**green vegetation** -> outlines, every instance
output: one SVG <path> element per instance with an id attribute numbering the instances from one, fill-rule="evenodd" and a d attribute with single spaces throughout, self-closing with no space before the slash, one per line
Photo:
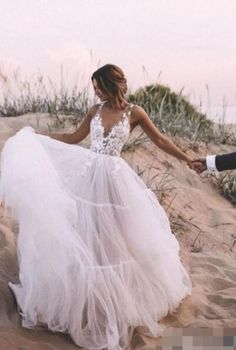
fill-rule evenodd
<path id="1" fill-rule="evenodd" d="M 228 199 L 233 205 L 236 205 L 236 172 L 234 169 L 233 171 L 229 171 L 218 173 L 213 173 L 211 176 L 211 180 L 214 184 L 220 191 L 224 197 Z"/>
<path id="2" fill-rule="evenodd" d="M 30 79 L 29 81 L 21 77 L 20 72 L 16 71 L 10 75 L 5 74 L 0 68 L 0 86 L 1 90 L 0 107 L 0 116 L 4 117 L 13 116 L 17 116 L 28 113 L 49 113 L 57 116 L 61 114 L 75 116 L 75 124 L 77 124 L 93 102 L 89 97 L 87 90 L 80 90 L 76 84 L 70 88 L 65 84 L 62 73 L 59 86 L 54 83 L 49 77 L 37 76 Z M 128 100 L 143 107 L 150 116 L 155 124 L 164 132 L 173 136 L 177 135 L 188 139 L 193 142 L 199 141 L 230 144 L 236 144 L 235 136 L 227 128 L 223 123 L 217 125 L 210 120 L 194 106 L 190 103 L 186 97 L 182 95 L 182 91 L 178 93 L 171 91 L 169 87 L 157 84 L 158 85 L 150 85 L 139 89 L 135 92 L 128 95 Z"/>
<path id="3" fill-rule="evenodd" d="M 86 90 L 81 91 L 76 84 L 70 88 L 65 85 L 62 78 L 61 81 L 60 86 L 56 85 L 48 76 L 47 80 L 44 76 L 33 77 L 30 81 L 23 79 L 18 71 L 14 72 L 12 75 L 8 76 L 0 69 L 0 86 L 1 90 L 0 107 L 0 117 L 19 116 L 28 113 L 47 113 L 55 115 L 62 114 L 69 115 L 75 115 L 77 118 L 81 118 L 87 110 L 90 102 Z"/>
<path id="4" fill-rule="evenodd" d="M 234 134 L 228 130 L 226 126 L 220 124 L 216 125 L 213 121 L 209 120 L 206 115 L 200 112 L 182 95 L 182 91 L 178 94 L 170 90 L 170 88 L 162 85 L 151 85 L 141 88 L 133 94 L 129 94 L 129 101 L 137 104 L 144 108 L 144 109 L 151 117 L 153 121 L 162 131 L 171 135 L 171 136 L 175 136 L 175 135 L 187 138 L 194 142 L 199 141 L 219 143 L 236 144 L 236 139 Z"/>

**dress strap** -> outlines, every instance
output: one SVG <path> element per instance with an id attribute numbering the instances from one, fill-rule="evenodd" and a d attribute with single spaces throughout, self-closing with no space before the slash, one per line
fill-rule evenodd
<path id="1" fill-rule="evenodd" d="M 99 112 L 100 113 L 103 106 L 106 101 L 104 101 L 100 103 L 98 107 L 97 112 Z"/>
<path id="2" fill-rule="evenodd" d="M 129 120 L 132 110 L 132 109 L 135 105 L 130 103 L 128 109 L 126 113 Z"/>

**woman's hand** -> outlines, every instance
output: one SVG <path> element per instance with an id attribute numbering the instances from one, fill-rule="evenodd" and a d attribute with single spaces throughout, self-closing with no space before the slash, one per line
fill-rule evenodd
<path id="1" fill-rule="evenodd" d="M 206 159 L 204 158 L 198 158 L 200 159 L 196 159 L 189 163 L 189 167 L 194 170 L 199 174 L 200 174 L 206 170 L 207 170 L 206 161 Z"/>

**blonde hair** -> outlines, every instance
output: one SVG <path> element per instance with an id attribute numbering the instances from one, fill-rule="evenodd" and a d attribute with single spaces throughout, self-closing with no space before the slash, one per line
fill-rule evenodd
<path id="1" fill-rule="evenodd" d="M 96 79 L 97 84 L 99 89 L 108 97 L 109 101 L 117 107 L 121 109 L 124 107 L 124 97 L 127 91 L 127 82 L 123 72 L 118 66 L 111 64 L 106 64 L 97 70 L 93 73 L 91 79 Z"/>

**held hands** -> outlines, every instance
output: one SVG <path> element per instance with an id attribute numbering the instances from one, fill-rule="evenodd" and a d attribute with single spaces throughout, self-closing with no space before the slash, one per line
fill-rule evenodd
<path id="1" fill-rule="evenodd" d="M 206 158 L 198 158 L 200 159 L 196 159 L 190 162 L 188 162 L 188 166 L 192 169 L 194 170 L 199 174 L 200 174 L 206 170 L 207 170 L 206 162 Z"/>

